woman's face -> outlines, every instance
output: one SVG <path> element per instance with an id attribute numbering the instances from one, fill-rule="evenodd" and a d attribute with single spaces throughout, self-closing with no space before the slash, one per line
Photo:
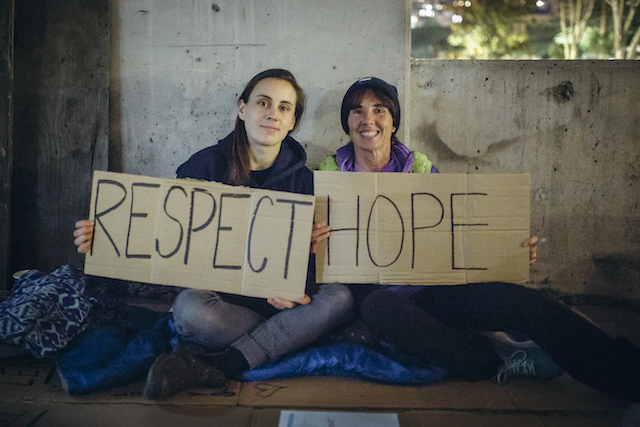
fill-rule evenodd
<path id="1" fill-rule="evenodd" d="M 244 121 L 248 141 L 252 147 L 261 146 L 272 146 L 279 145 L 294 127 L 295 123 L 295 109 L 297 98 L 293 86 L 287 81 L 274 78 L 265 78 L 255 86 L 246 103 L 241 99 L 238 104 L 239 118 Z"/>
<path id="2" fill-rule="evenodd" d="M 349 129 L 349 134 L 353 143 L 356 151 L 360 150 L 373 152 L 383 150 L 389 150 L 391 145 L 391 138 L 396 129 L 393 125 L 393 118 L 388 108 L 382 105 L 380 101 L 371 91 L 367 91 L 364 95 L 359 106 L 350 110 L 347 122 Z"/>

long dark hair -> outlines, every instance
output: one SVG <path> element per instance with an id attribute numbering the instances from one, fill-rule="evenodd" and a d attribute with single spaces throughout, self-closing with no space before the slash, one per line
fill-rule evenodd
<path id="1" fill-rule="evenodd" d="M 244 121 L 237 117 L 232 139 L 231 150 L 231 156 L 229 160 L 227 175 L 227 180 L 229 184 L 236 185 L 249 185 L 250 159 L 249 152 L 250 148 L 248 140 Z M 298 127 L 305 108 L 306 98 L 304 91 L 298 84 L 294 76 L 289 71 L 282 69 L 269 69 L 258 74 L 251 79 L 238 99 L 248 103 L 251 94 L 257 84 L 262 80 L 266 78 L 274 78 L 283 80 L 289 82 L 293 87 L 296 94 L 296 103 L 294 112 L 295 120 L 294 128 L 288 133 L 290 134 L 295 131 Z"/>

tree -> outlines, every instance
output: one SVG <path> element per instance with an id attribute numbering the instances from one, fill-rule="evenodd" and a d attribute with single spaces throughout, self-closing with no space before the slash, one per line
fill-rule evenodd
<path id="1" fill-rule="evenodd" d="M 599 30 L 599 39 L 600 37 L 599 44 L 604 46 L 604 40 L 607 34 L 607 15 L 606 0 L 601 0 L 601 10 Z M 604 59 L 603 53 L 600 53 L 600 59 Z"/>
<path id="2" fill-rule="evenodd" d="M 588 26 L 580 42 L 580 51 L 582 52 L 581 57 L 583 59 L 603 59 L 612 57 L 614 52 L 613 45 L 613 33 L 612 29 L 601 34 L 599 27 L 593 26 Z"/>
<path id="3" fill-rule="evenodd" d="M 605 0 L 611 8 L 614 27 L 614 47 L 616 59 L 634 59 L 636 56 L 636 49 L 640 40 L 640 26 L 638 26 L 631 37 L 631 27 L 636 10 L 640 4 L 640 0 Z"/>
<path id="4" fill-rule="evenodd" d="M 467 57 L 488 59 L 522 55 L 529 52 L 531 48 L 527 27 L 524 17 L 535 9 L 534 2 L 521 0 L 472 0 L 470 7 L 462 6 L 453 8 L 454 12 L 462 16 L 463 22 L 451 25 L 452 33 L 448 38 L 449 43 L 454 46 L 462 46 Z"/>
<path id="5" fill-rule="evenodd" d="M 438 58 L 440 54 L 447 51 L 448 44 L 446 43 L 447 38 L 451 32 L 450 28 L 438 25 L 434 22 L 429 22 L 425 25 L 411 30 L 411 55 L 415 58 Z"/>
<path id="6" fill-rule="evenodd" d="M 564 55 L 565 59 L 574 59 L 578 58 L 579 46 L 586 29 L 594 8 L 595 0 L 554 0 L 552 3 L 559 14 L 561 30 L 561 36 L 564 47 Z"/>

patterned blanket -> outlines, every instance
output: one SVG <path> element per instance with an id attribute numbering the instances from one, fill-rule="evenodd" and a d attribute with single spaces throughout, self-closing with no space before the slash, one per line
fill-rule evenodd
<path id="1" fill-rule="evenodd" d="M 29 270 L 17 280 L 10 295 L 0 305 L 0 342 L 17 345 L 26 348 L 36 357 L 40 358 L 50 356 L 66 346 L 69 341 L 89 326 L 88 318 L 91 307 L 91 303 L 85 293 L 85 276 L 67 264 L 49 274 L 45 274 L 37 270 Z"/>

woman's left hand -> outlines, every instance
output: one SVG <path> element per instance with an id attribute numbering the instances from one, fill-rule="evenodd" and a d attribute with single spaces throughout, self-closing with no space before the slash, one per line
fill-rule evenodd
<path id="1" fill-rule="evenodd" d="M 533 236 L 528 239 L 524 241 L 523 246 L 528 247 L 529 247 L 530 258 L 529 261 L 530 265 L 534 264 L 537 260 L 537 246 L 536 244 L 539 240 L 537 236 Z"/>
<path id="2" fill-rule="evenodd" d="M 315 254 L 318 246 L 320 242 L 328 238 L 331 234 L 331 227 L 322 222 L 314 223 L 312 230 L 311 240 L 311 244 L 310 253 Z"/>
<path id="3" fill-rule="evenodd" d="M 273 298 L 267 298 L 267 302 L 274 307 L 279 310 L 281 310 L 293 308 L 297 305 L 304 305 L 308 304 L 311 300 L 309 296 L 305 294 L 305 295 L 296 301 L 292 301 L 277 297 Z"/>

